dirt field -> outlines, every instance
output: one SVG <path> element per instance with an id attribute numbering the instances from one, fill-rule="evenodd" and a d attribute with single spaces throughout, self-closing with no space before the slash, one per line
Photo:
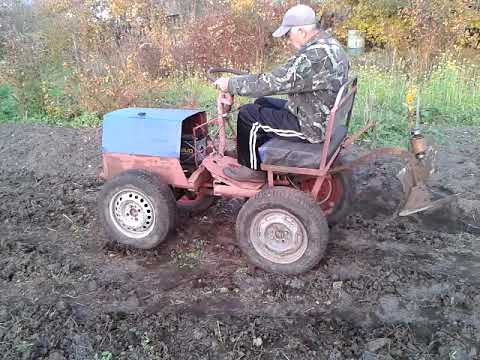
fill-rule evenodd
<path id="1" fill-rule="evenodd" d="M 155 251 L 132 251 L 107 244 L 96 221 L 96 197 L 101 184 L 96 178 L 99 167 L 99 136 L 96 130 L 60 129 L 28 125 L 1 125 L 0 130 L 0 350 L 2 359 L 277 359 L 480 359 L 480 128 L 446 131 L 447 145 L 443 145 L 440 160 L 441 173 L 431 180 L 435 190 L 441 194 L 464 193 L 458 203 L 440 211 L 405 219 L 390 218 L 399 200 L 400 186 L 388 161 L 379 161 L 356 173 L 357 191 L 355 211 L 344 223 L 333 228 L 327 255 L 315 270 L 298 277 L 287 277 L 250 271 L 234 242 L 234 220 L 241 201 L 220 201 L 204 216 L 180 219 L 179 231 Z"/>

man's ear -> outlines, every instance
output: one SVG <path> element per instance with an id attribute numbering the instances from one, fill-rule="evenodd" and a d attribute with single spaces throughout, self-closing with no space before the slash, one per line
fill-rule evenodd
<path id="1" fill-rule="evenodd" d="M 304 39 L 306 35 L 306 31 L 305 33 L 304 29 L 300 28 L 296 30 L 298 31 L 296 32 L 300 33 L 301 38 Z"/>

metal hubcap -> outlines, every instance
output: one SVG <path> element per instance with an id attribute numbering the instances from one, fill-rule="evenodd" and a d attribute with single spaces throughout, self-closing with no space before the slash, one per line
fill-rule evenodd
<path id="1" fill-rule="evenodd" d="M 272 262 L 280 264 L 290 264 L 300 259 L 304 254 L 308 245 L 308 238 L 306 230 L 304 226 L 298 218 L 285 210 L 277 209 L 271 209 L 262 211 L 254 217 L 250 234 L 252 243 L 256 251 L 264 258 Z"/>
<path id="2" fill-rule="evenodd" d="M 155 215 L 153 206 L 151 200 L 144 194 L 137 190 L 129 189 L 123 189 L 113 196 L 109 206 L 111 219 L 118 230 L 128 237 L 140 239 L 148 236 L 153 230 L 155 222 Z"/>

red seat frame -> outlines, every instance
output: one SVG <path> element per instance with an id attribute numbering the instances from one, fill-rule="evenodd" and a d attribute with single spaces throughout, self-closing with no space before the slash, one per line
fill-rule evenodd
<path id="1" fill-rule="evenodd" d="M 270 187 L 274 186 L 274 174 L 294 174 L 316 176 L 317 178 L 311 194 L 316 198 L 326 176 L 329 172 L 334 162 L 343 148 L 353 143 L 355 137 L 347 137 L 339 146 L 328 161 L 328 155 L 330 143 L 333 131 L 336 125 L 344 124 L 348 129 L 350 124 L 353 107 L 357 91 L 357 79 L 355 76 L 342 86 L 337 95 L 335 103 L 327 119 L 327 124 L 325 134 L 324 144 L 319 168 L 317 169 L 304 168 L 262 164 L 260 168 L 268 173 L 268 184 Z"/>

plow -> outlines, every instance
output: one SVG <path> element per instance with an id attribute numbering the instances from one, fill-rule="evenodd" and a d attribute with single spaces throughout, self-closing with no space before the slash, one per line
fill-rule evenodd
<path id="1" fill-rule="evenodd" d="M 456 195 L 434 201 L 425 181 L 435 172 L 436 150 L 428 144 L 421 130 L 418 118 L 410 133 L 410 148 L 381 148 L 353 161 L 346 162 L 342 152 L 375 126 L 371 122 L 354 134 L 348 134 L 357 90 L 357 79 L 353 78 L 341 87 L 327 121 L 324 142 L 316 144 L 273 137 L 260 147 L 261 169 L 267 173 L 265 182 L 240 182 L 227 177 L 222 170 L 229 166 L 238 166 L 237 159 L 226 151 L 227 127 L 233 133 L 230 123 L 234 100 L 231 95 L 219 92 L 217 100 L 218 117 L 208 120 L 205 112 L 200 110 L 133 108 L 117 110 L 104 116 L 102 141 L 103 167 L 101 177 L 106 180 L 99 198 L 99 216 L 108 236 L 115 242 L 137 248 L 148 249 L 158 246 L 176 226 L 176 214 L 179 210 L 197 214 L 212 205 L 215 197 L 246 198 L 236 222 L 237 244 L 250 264 L 270 272 L 296 274 L 310 270 L 323 258 L 329 238 L 330 227 L 346 218 L 354 198 L 353 169 L 386 155 L 399 157 L 404 165 L 397 176 L 402 184 L 405 199 L 398 211 L 398 216 L 407 216 L 442 206 L 456 199 Z M 242 74 L 240 71 L 222 68 L 209 69 L 207 78 L 214 82 L 216 73 Z"/>

